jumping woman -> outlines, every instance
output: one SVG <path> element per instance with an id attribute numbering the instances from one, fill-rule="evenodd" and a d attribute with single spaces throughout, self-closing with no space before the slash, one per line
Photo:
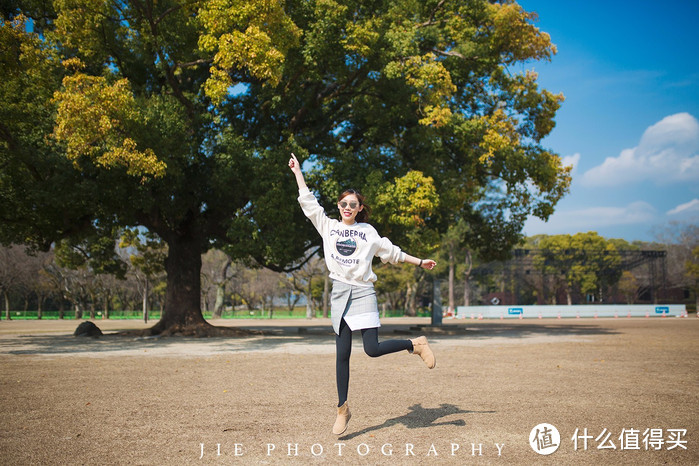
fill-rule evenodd
<path id="1" fill-rule="evenodd" d="M 378 341 L 379 312 L 373 283 L 378 279 L 372 270 L 372 258 L 377 255 L 384 263 L 406 262 L 428 270 L 433 269 L 436 264 L 434 260 L 417 258 L 403 252 L 387 238 L 379 236 L 374 227 L 367 223 L 370 209 L 360 192 L 349 189 L 340 194 L 337 205 L 341 220 L 335 220 L 328 217 L 306 185 L 299 162 L 293 152 L 288 164 L 295 176 L 299 191 L 298 200 L 304 213 L 311 221 L 322 237 L 326 263 L 333 283 L 331 298 L 331 319 L 336 338 L 336 377 L 338 396 L 337 416 L 332 432 L 338 436 L 346 431 L 351 415 L 347 402 L 352 338 L 352 331 L 361 330 L 364 350 L 371 358 L 405 350 L 420 356 L 430 370 L 436 366 L 435 357 L 424 336 L 409 340 L 396 340 Z"/>

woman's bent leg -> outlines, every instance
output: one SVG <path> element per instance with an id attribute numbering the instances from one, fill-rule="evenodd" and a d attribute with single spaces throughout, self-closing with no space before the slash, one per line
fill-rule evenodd
<path id="1" fill-rule="evenodd" d="M 350 368 L 349 364 L 351 352 L 352 340 L 352 331 L 343 319 L 340 325 L 340 333 L 336 337 L 336 379 L 339 403 L 338 401 L 338 407 L 341 407 L 347 399 L 348 395 L 349 374 Z"/>
<path id="2" fill-rule="evenodd" d="M 378 328 L 362 329 L 363 342 L 365 353 L 371 357 L 378 357 L 387 354 L 398 352 L 404 350 L 412 351 L 413 345 L 410 340 L 388 340 L 378 343 Z"/>

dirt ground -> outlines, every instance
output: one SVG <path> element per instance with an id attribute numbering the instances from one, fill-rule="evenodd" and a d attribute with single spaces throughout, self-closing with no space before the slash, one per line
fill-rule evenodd
<path id="1" fill-rule="evenodd" d="M 139 338 L 109 335 L 119 330 L 144 327 L 143 323 L 131 321 L 95 321 L 106 335 L 98 339 L 72 337 L 77 321 L 0 321 L 0 463 L 10 465 L 37 464 L 367 464 L 699 464 L 699 364 L 696 359 L 699 319 L 691 318 L 484 321 L 450 320 L 440 329 L 414 327 L 429 324 L 427 319 L 384 319 L 380 338 L 410 338 L 426 333 L 437 356 L 437 368 L 429 371 L 418 357 L 405 352 L 372 359 L 363 353 L 358 335 L 354 339 L 349 399 L 352 416 L 348 431 L 339 438 L 331 434 L 336 402 L 333 335 L 328 320 L 222 321 L 217 323 L 266 330 L 266 334 L 237 339 Z M 529 443 L 531 433 L 539 450 L 556 441 L 534 426 L 551 423 L 560 433 L 557 452 L 541 456 Z"/>

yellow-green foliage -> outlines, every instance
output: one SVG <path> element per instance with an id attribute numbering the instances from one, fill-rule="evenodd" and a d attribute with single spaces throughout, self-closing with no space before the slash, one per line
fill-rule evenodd
<path id="1" fill-rule="evenodd" d="M 480 162 L 485 165 L 490 165 L 496 153 L 502 153 L 508 149 L 517 147 L 520 141 L 520 137 L 516 130 L 515 125 L 511 118 L 507 117 L 503 111 L 498 109 L 491 115 L 480 117 L 485 129 L 482 140 L 479 145 L 483 152 L 479 159 Z"/>
<path id="2" fill-rule="evenodd" d="M 86 158 L 95 164 L 106 168 L 124 167 L 129 175 L 144 177 L 151 176 L 160 177 L 165 174 L 166 164 L 158 158 L 152 148 L 138 149 L 136 141 L 129 134 L 129 128 L 141 123 L 142 117 L 126 79 L 120 79 L 110 85 L 105 77 L 90 76 L 79 72 L 63 79 L 64 90 L 56 92 L 54 99 L 58 104 L 58 112 L 54 134 L 55 138 L 66 145 L 66 155 L 79 168 L 81 159 Z"/>
<path id="3" fill-rule="evenodd" d="M 411 170 L 404 176 L 394 179 L 392 183 L 387 183 L 382 186 L 373 202 L 376 208 L 382 210 L 388 217 L 389 222 L 406 227 L 420 227 L 424 225 L 426 217 L 430 215 L 439 205 L 439 199 L 432 177 L 425 177 L 422 172 Z"/>
<path id="4" fill-rule="evenodd" d="M 230 75 L 231 70 L 246 70 L 254 77 L 275 86 L 280 82 L 283 70 L 284 56 L 289 48 L 298 43 L 300 31 L 284 12 L 284 2 L 275 0 L 213 0 L 203 2 L 199 10 L 199 19 L 204 30 L 199 39 L 199 47 L 202 52 L 213 55 L 213 63 L 210 69 L 210 76 L 205 85 L 205 91 L 214 103 L 220 104 L 229 93 L 229 88 L 235 84 Z"/>
<path id="5" fill-rule="evenodd" d="M 412 56 L 405 60 L 390 62 L 385 69 L 388 78 L 393 78 L 402 76 L 406 83 L 414 89 L 412 100 L 418 104 L 423 118 L 419 120 L 421 124 L 439 127 L 445 125 L 451 116 L 451 110 L 447 104 L 449 99 L 457 89 L 452 82 L 450 73 L 446 69 L 441 61 L 437 61 L 435 53 L 428 53 L 424 55 Z"/>

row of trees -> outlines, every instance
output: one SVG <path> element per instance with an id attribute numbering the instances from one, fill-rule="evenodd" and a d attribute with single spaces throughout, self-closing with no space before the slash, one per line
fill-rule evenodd
<path id="1" fill-rule="evenodd" d="M 594 233 L 528 237 L 507 261 L 485 262 L 465 249 L 450 250 L 447 244 L 439 249 L 436 275 L 447 278 L 444 282 L 447 308 L 454 309 L 456 305 L 500 303 L 505 304 L 546 304 L 591 302 L 632 303 L 641 301 L 688 302 L 692 297 L 696 301 L 699 285 L 699 228 L 675 226 L 673 243 L 631 243 L 618 239 L 606 239 Z M 156 238 L 129 230 L 124 233 L 118 249 L 121 265 L 109 272 L 94 266 L 83 251 L 61 242 L 49 252 L 28 254 L 19 246 L 0 248 L 0 290 L 4 298 L 6 318 L 10 318 L 10 309 L 37 309 L 40 317 L 45 306 L 62 311 L 69 306 L 78 317 L 87 311 L 93 319 L 98 309 L 106 319 L 112 309 L 142 309 L 146 318 L 150 307 L 164 308 L 166 280 L 163 263 L 166 256 L 165 245 Z M 275 308 L 292 310 L 300 303 L 306 304 L 310 316 L 322 309 L 327 316 L 329 281 L 323 260 L 315 255 L 294 272 L 278 272 L 235 261 L 221 250 L 213 249 L 202 256 L 202 307 L 218 318 L 227 307 L 262 310 L 271 317 Z M 420 269 L 407 266 L 385 266 L 377 264 L 379 302 L 383 307 L 414 315 L 419 307 L 429 305 L 431 283 Z"/>
<path id="2" fill-rule="evenodd" d="M 593 232 L 552 236 L 540 235 L 528 238 L 520 248 L 514 250 L 513 258 L 507 262 L 482 264 L 474 270 L 476 278 L 484 279 L 491 285 L 494 277 L 500 280 L 498 293 L 490 295 L 514 304 L 543 304 L 616 303 L 661 302 L 684 303 L 696 306 L 699 282 L 695 269 L 699 261 L 699 228 L 695 226 L 680 227 L 676 224 L 676 238 L 685 242 L 660 243 L 628 242 L 618 239 L 606 239 Z"/>
<path id="3" fill-rule="evenodd" d="M 4 315 L 7 320 L 12 318 L 11 310 L 35 310 L 39 319 L 45 310 L 58 310 L 59 319 L 69 312 L 71 316 L 95 318 L 98 314 L 103 318 L 109 318 L 110 310 L 141 310 L 146 320 L 151 309 L 163 310 L 167 282 L 163 266 L 163 244 L 150 241 L 147 246 L 123 240 L 118 252 L 124 268 L 115 273 L 107 273 L 94 267 L 80 250 L 65 251 L 66 245 L 59 245 L 47 252 L 27 252 L 23 246 L 0 247 L 0 289 L 4 302 Z M 318 257 L 311 258 L 301 267 L 292 272 L 277 272 L 261 267 L 253 267 L 240 261 L 235 262 L 221 250 L 213 249 L 202 256 L 202 289 L 201 304 L 214 318 L 221 317 L 225 309 L 259 310 L 272 317 L 275 308 L 291 311 L 301 304 L 306 306 L 308 316 L 315 316 L 319 310 L 327 317 L 330 283 L 324 261 Z M 407 294 L 401 287 L 408 277 L 404 272 L 413 271 L 413 267 L 403 267 L 402 272 L 392 276 L 404 275 L 400 280 L 391 280 L 389 272 L 383 286 L 382 301 L 392 309 L 405 309 Z"/>
<path id="4" fill-rule="evenodd" d="M 202 254 L 220 248 L 232 259 L 286 273 L 301 268 L 319 249 L 319 237 L 294 204 L 295 187 L 286 165 L 291 150 L 312 168 L 307 180 L 328 207 L 342 187 L 358 187 L 372 202 L 377 229 L 415 255 L 432 256 L 444 238 L 487 259 L 502 259 L 522 238 L 522 227 L 530 214 L 546 220 L 570 185 L 570 168 L 540 143 L 551 130 L 563 96 L 538 87 L 537 74 L 525 68 L 537 60 L 548 60 L 557 52 L 548 35 L 535 27 L 536 16 L 513 1 L 375 0 L 145 0 L 135 1 L 107 0 L 20 0 L 0 3 L 0 244 L 26 244 L 44 252 L 61 241 L 82 252 L 100 273 L 123 273 L 115 247 L 125 227 L 154 234 L 166 244 L 164 316 L 150 332 L 220 333 L 204 321 L 201 309 Z M 415 303 L 421 277 L 412 278 L 407 300 Z"/>

